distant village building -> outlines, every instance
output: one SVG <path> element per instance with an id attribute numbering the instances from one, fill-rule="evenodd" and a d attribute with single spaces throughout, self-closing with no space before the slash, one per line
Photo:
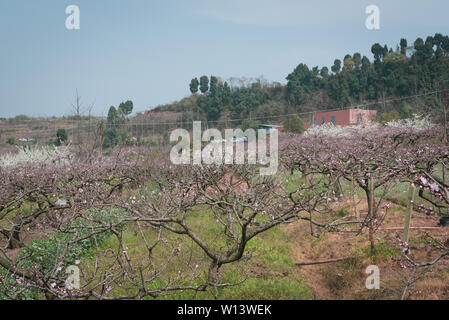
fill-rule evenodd
<path id="1" fill-rule="evenodd" d="M 331 123 L 334 125 L 343 126 L 357 125 L 369 122 L 375 120 L 377 114 L 377 110 L 351 109 L 342 110 L 325 112 L 313 113 L 313 125 L 321 125 Z"/>
<path id="2" fill-rule="evenodd" d="M 265 129 L 269 134 L 270 130 L 275 130 L 280 131 L 284 130 L 284 127 L 280 125 L 264 124 L 260 124 L 259 127 L 259 129 Z"/>

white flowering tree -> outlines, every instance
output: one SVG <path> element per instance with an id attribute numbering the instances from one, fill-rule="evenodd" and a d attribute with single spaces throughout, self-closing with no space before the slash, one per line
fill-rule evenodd
<path id="1" fill-rule="evenodd" d="M 19 165 L 28 164 L 32 164 L 45 163 L 49 164 L 54 163 L 67 163 L 73 157 L 68 146 L 53 147 L 47 146 L 42 147 L 31 148 L 27 147 L 18 147 L 18 152 L 14 153 L 8 153 L 0 156 L 0 167 L 11 167 Z"/>

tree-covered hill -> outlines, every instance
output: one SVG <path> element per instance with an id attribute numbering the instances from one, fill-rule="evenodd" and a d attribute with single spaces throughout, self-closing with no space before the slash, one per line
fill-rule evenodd
<path id="1" fill-rule="evenodd" d="M 188 86 L 192 95 L 178 102 L 158 107 L 151 113 L 164 111 L 177 112 L 182 114 L 183 120 L 200 119 L 209 121 L 274 117 L 282 114 L 308 112 L 317 110 L 341 108 L 377 101 L 372 107 L 379 110 L 381 115 L 388 118 L 405 117 L 414 112 L 426 113 L 439 110 L 441 103 L 436 95 L 424 103 L 430 108 L 422 109 L 423 103 L 410 100 L 387 105 L 381 102 L 392 98 L 413 96 L 449 88 L 449 37 L 438 33 L 433 36 L 428 36 L 424 41 L 421 37 L 409 44 L 406 39 L 401 39 L 395 49 L 378 43 L 372 44 L 371 51 L 373 55 L 371 59 L 358 53 L 348 54 L 341 60 L 337 58 L 331 67 L 310 67 L 301 62 L 286 78 L 286 85 L 266 82 L 262 77 L 253 80 L 233 78 L 225 82 L 216 76 L 193 78 Z"/>
<path id="2" fill-rule="evenodd" d="M 365 56 L 361 57 L 360 53 L 349 54 L 344 57 L 343 62 L 339 58 L 335 60 L 330 73 L 327 67 L 310 69 L 304 64 L 298 65 L 292 73 L 288 75 L 287 94 L 286 98 L 292 104 L 302 104 L 309 94 L 322 90 L 335 102 L 339 105 L 344 106 L 368 100 L 378 100 L 390 96 L 405 96 L 417 94 L 423 91 L 440 89 L 449 86 L 449 37 L 438 34 L 426 38 L 426 40 L 419 38 L 409 47 L 406 39 L 401 39 L 398 47 L 394 50 L 376 43 L 371 48 L 374 58 L 372 62 Z"/>

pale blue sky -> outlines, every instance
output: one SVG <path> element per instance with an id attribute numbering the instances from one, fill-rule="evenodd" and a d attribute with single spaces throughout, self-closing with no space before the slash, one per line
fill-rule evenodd
<path id="1" fill-rule="evenodd" d="M 225 79 L 234 76 L 256 77 L 263 75 L 267 80 L 285 83 L 285 78 L 300 62 L 311 66 L 330 66 L 335 58 L 343 58 L 345 54 L 359 52 L 371 58 L 370 47 L 375 42 L 395 47 L 402 36 L 413 42 L 416 38 L 439 33 L 449 34 L 449 0 L 419 1 L 415 0 L 387 1 L 343 0 L 339 1 L 261 0 L 126 0 L 0 0 L 0 118 L 24 114 L 35 116 L 69 115 L 77 87 L 85 106 L 94 103 L 94 115 L 105 115 L 109 107 L 129 99 L 134 100 L 135 111 L 142 111 L 158 105 L 175 101 L 189 94 L 188 84 L 191 78 L 203 75 L 215 75 Z M 81 16 L 81 29 L 68 31 L 65 27 L 65 8 L 70 4 L 79 5 Z M 380 8 L 380 30 L 373 31 L 365 29 L 365 7 L 373 3 Z"/>

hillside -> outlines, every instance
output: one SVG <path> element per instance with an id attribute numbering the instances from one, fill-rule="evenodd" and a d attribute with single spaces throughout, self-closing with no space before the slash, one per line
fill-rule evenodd
<path id="1" fill-rule="evenodd" d="M 193 78 L 188 86 L 191 95 L 173 103 L 158 106 L 148 111 L 132 116 L 133 102 L 129 100 L 109 109 L 107 120 L 93 117 L 34 119 L 24 116 L 0 120 L 0 153 L 15 151 L 14 145 L 26 145 L 38 143 L 54 144 L 58 129 L 65 129 L 67 136 L 66 142 L 79 144 L 83 141 L 91 141 L 95 137 L 94 144 L 101 144 L 106 148 L 122 143 L 130 145 L 135 143 L 153 145 L 164 145 L 168 143 L 168 135 L 171 130 L 182 127 L 190 130 L 193 120 L 200 120 L 216 128 L 256 127 L 261 123 L 282 124 L 293 114 L 298 114 L 306 126 L 311 124 L 313 112 L 358 107 L 377 110 L 377 120 L 383 123 L 400 118 L 409 118 L 414 114 L 430 115 L 434 122 L 443 123 L 444 117 L 445 91 L 449 86 L 449 37 L 436 34 L 425 39 L 418 38 L 409 46 L 407 39 L 401 39 L 395 50 L 377 43 L 371 46 L 372 60 L 358 53 L 348 54 L 342 60 L 336 59 L 331 67 L 309 67 L 301 62 L 286 78 L 286 84 L 270 82 L 263 78 L 232 78 L 224 80 L 216 76 Z"/>
<path id="2" fill-rule="evenodd" d="M 247 79 L 243 78 L 232 78 L 225 81 L 216 76 L 195 78 L 190 83 L 189 88 L 192 95 L 174 103 L 159 106 L 142 115 L 160 121 L 166 120 L 184 122 L 196 119 L 224 125 L 230 122 L 239 125 L 243 119 L 257 119 L 276 122 L 282 121 L 285 114 L 302 113 L 304 122 L 309 122 L 311 117 L 307 113 L 322 110 L 343 108 L 368 104 L 370 108 L 378 110 L 378 114 L 386 120 L 409 117 L 413 113 L 432 114 L 436 120 L 441 120 L 442 96 L 438 93 L 449 86 L 449 37 L 438 33 L 425 39 L 419 38 L 409 45 L 407 39 L 401 39 L 395 49 L 375 43 L 371 46 L 372 60 L 358 53 L 348 54 L 342 60 L 336 59 L 331 67 L 310 67 L 301 62 L 286 78 L 287 84 L 271 83 L 262 78 Z"/>

